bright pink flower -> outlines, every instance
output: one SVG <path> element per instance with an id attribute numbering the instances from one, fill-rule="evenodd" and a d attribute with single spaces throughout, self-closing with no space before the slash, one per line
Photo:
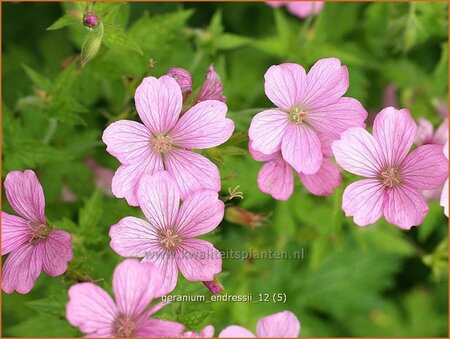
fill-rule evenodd
<path id="1" fill-rule="evenodd" d="M 444 185 L 442 192 L 440 203 L 440 205 L 444 207 L 444 212 L 447 217 L 449 216 L 448 202 L 449 196 L 449 182 L 448 175 L 447 173 L 447 178 Z M 449 154 L 449 147 L 448 140 L 444 146 L 444 154 L 447 160 L 447 164 L 448 164 Z"/>
<path id="2" fill-rule="evenodd" d="M 387 221 L 404 229 L 421 224 L 428 211 L 428 207 L 423 196 L 420 191 L 438 188 L 443 184 L 447 176 L 447 164 L 442 153 L 442 145 L 426 145 L 418 147 L 412 153 L 408 154 L 415 138 L 417 127 L 408 110 L 404 109 L 400 110 L 390 107 L 382 110 L 374 120 L 373 136 L 361 128 L 351 128 L 343 133 L 340 140 L 333 142 L 332 147 L 333 152 L 339 165 L 349 172 L 369 178 L 351 184 L 346 189 L 343 195 L 342 207 L 347 216 L 353 216 L 355 224 L 362 226 L 375 223 L 383 214 Z"/>
<path id="3" fill-rule="evenodd" d="M 324 5 L 324 1 L 268 1 L 265 3 L 272 7 L 276 8 L 281 6 L 286 5 L 289 12 L 296 16 L 300 18 L 305 18 L 310 15 L 319 14 L 322 9 Z"/>
<path id="4" fill-rule="evenodd" d="M 223 287 L 217 275 L 215 275 L 213 280 L 211 281 L 203 281 L 203 284 L 209 289 L 211 293 L 216 294 L 220 293 L 223 289 Z"/>
<path id="5" fill-rule="evenodd" d="M 146 174 L 152 174 L 164 169 L 168 171 L 175 180 L 184 199 L 191 193 L 204 188 L 218 192 L 221 185 L 219 171 L 216 165 L 203 156 L 192 151 L 192 149 L 204 149 L 217 146 L 228 140 L 234 129 L 234 122 L 226 117 L 227 105 L 214 99 L 201 102 L 192 107 L 180 117 L 182 106 L 182 94 L 181 89 L 177 82 L 170 76 L 163 76 L 160 78 L 146 77 L 136 90 L 135 99 L 136 107 L 139 115 L 144 124 L 128 120 L 122 120 L 115 122 L 108 126 L 103 135 L 103 140 L 107 146 L 107 151 L 118 159 L 122 164 L 116 172 L 112 182 L 112 191 L 116 197 L 124 197 L 131 206 L 138 206 L 137 191 L 140 178 Z"/>
<path id="6" fill-rule="evenodd" d="M 211 325 L 209 325 L 204 328 L 198 333 L 191 331 L 186 332 L 181 335 L 180 337 L 183 338 L 212 338 L 214 335 L 214 327 Z"/>
<path id="7" fill-rule="evenodd" d="M 175 337 L 180 335 L 184 329 L 183 325 L 175 322 L 149 318 L 165 305 L 160 303 L 148 308 L 153 299 L 161 296 L 159 288 L 162 278 L 151 263 L 141 263 L 135 259 L 126 259 L 115 268 L 112 285 L 115 301 L 110 296 L 104 289 L 90 282 L 80 283 L 72 286 L 69 290 L 69 301 L 66 307 L 66 317 L 71 324 L 90 337 Z"/>
<path id="8" fill-rule="evenodd" d="M 203 189 L 188 195 L 180 206 L 180 193 L 175 182 L 167 172 L 162 171 L 152 176 L 142 177 L 137 194 L 139 204 L 148 221 L 132 217 L 125 217 L 110 229 L 111 240 L 110 245 L 118 254 L 127 257 L 144 257 L 144 261 L 154 262 L 163 272 L 164 280 L 164 289 L 172 290 L 176 285 L 179 270 L 186 279 L 193 281 L 213 281 L 215 274 L 221 271 L 222 262 L 220 253 L 209 242 L 194 238 L 212 231 L 217 227 L 223 218 L 224 214 L 224 203 L 219 199 L 216 191 Z"/>
<path id="9" fill-rule="evenodd" d="M 445 119 L 435 132 L 432 123 L 428 120 L 424 118 L 419 118 L 417 131 L 414 143 L 418 146 L 426 144 L 439 144 L 444 145 L 448 138 L 448 119 Z"/>
<path id="10" fill-rule="evenodd" d="M 111 189 L 112 182 L 114 175 L 114 171 L 108 168 L 98 165 L 94 158 L 86 158 L 85 163 L 90 167 L 94 174 L 95 186 L 107 196 L 113 196 Z"/>
<path id="11" fill-rule="evenodd" d="M 31 169 L 23 172 L 13 171 L 6 176 L 4 183 L 6 196 L 11 206 L 19 216 L 11 215 L 5 212 L 0 213 L 2 217 L 1 224 L 1 232 L 2 256 L 9 253 L 2 270 L 2 287 L 5 293 L 11 293 L 15 290 L 22 294 L 28 293 L 33 287 L 42 270 L 51 276 L 57 276 L 63 274 L 67 269 L 67 262 L 73 258 L 72 250 L 71 235 L 64 231 L 54 229 L 45 218 L 45 200 L 43 190 L 35 174 Z"/>
<path id="12" fill-rule="evenodd" d="M 268 98 L 279 108 L 266 110 L 254 116 L 249 129 L 249 137 L 255 150 L 267 155 L 276 153 L 281 150 L 282 158 L 299 173 L 314 174 L 318 172 L 322 165 L 323 155 L 319 133 L 334 140 L 339 138 L 342 132 L 351 127 L 364 127 L 364 121 L 367 116 L 367 112 L 357 100 L 341 96 L 347 91 L 349 85 L 347 68 L 341 65 L 340 61 L 335 58 L 318 60 L 308 73 L 299 64 L 283 64 L 276 66 L 271 66 L 265 74 L 265 91 Z"/>
<path id="13" fill-rule="evenodd" d="M 257 324 L 256 337 L 281 338 L 294 338 L 299 336 L 300 332 L 300 323 L 297 317 L 291 311 L 284 311 L 268 316 L 264 317 L 259 320 Z M 219 333 L 219 338 L 251 338 L 256 336 L 252 332 L 240 326 L 233 325 L 227 327 Z"/>

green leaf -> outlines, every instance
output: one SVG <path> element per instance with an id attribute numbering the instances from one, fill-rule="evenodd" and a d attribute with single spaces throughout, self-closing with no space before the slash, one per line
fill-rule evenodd
<path id="1" fill-rule="evenodd" d="M 87 200 L 84 206 L 80 211 L 79 218 L 79 225 L 81 233 L 84 238 L 84 243 L 88 245 L 94 245 L 100 242 L 102 238 L 101 229 L 99 225 L 101 219 L 103 206 L 102 195 L 100 191 L 95 191 L 91 197 Z"/>
<path id="2" fill-rule="evenodd" d="M 244 46 L 250 43 L 251 41 L 249 38 L 240 36 L 235 34 L 224 33 L 216 37 L 214 41 L 215 45 L 218 50 L 228 50 L 233 49 Z"/>
<path id="3" fill-rule="evenodd" d="M 49 30 L 56 30 L 72 25 L 82 25 L 82 18 L 77 18 L 72 15 L 65 14 L 57 20 L 50 26 L 46 29 Z"/>
<path id="4" fill-rule="evenodd" d="M 59 317 L 65 317 L 65 311 L 67 300 L 66 294 L 62 295 L 54 295 L 47 298 L 30 301 L 26 302 L 25 305 L 42 314 L 42 313 L 51 315 Z"/>
<path id="5" fill-rule="evenodd" d="M 26 74 L 35 86 L 42 90 L 47 92 L 50 91 L 50 90 L 52 86 L 52 82 L 47 78 L 37 72 L 31 68 L 27 66 L 22 64 L 23 69 L 24 69 Z"/>
<path id="6" fill-rule="evenodd" d="M 133 40 L 129 37 L 121 27 L 108 27 L 105 29 L 105 33 L 103 37 L 103 41 L 107 47 L 111 48 L 115 48 L 129 50 L 136 52 L 143 55 L 142 48 Z"/>
<path id="7" fill-rule="evenodd" d="M 194 312 L 185 313 L 180 316 L 178 320 L 182 323 L 189 329 L 197 332 L 201 330 L 202 328 L 210 323 L 210 319 L 213 312 L 209 311 L 192 311 Z"/>

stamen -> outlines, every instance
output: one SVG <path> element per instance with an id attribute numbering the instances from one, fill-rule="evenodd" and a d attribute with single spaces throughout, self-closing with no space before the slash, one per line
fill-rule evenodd
<path id="1" fill-rule="evenodd" d="M 172 230 L 168 229 L 169 230 L 162 231 L 160 237 L 160 244 L 170 250 L 175 248 L 181 241 L 181 237 L 173 232 Z"/>
<path id="2" fill-rule="evenodd" d="M 154 138 L 152 142 L 152 146 L 155 151 L 159 153 L 165 153 L 171 150 L 172 146 L 172 142 L 173 138 L 167 135 L 159 135 Z"/>
<path id="3" fill-rule="evenodd" d="M 117 337 L 125 338 L 126 337 L 132 337 L 135 335 L 136 325 L 135 321 L 132 319 L 124 315 L 119 315 L 114 324 L 114 331 Z"/>
<path id="4" fill-rule="evenodd" d="M 304 122 L 307 113 L 298 107 L 294 107 L 290 113 L 290 118 L 293 123 L 297 124 L 301 124 Z"/>
<path id="5" fill-rule="evenodd" d="M 383 184 L 387 187 L 391 188 L 396 186 L 400 184 L 400 173 L 399 169 L 395 168 L 389 168 L 384 171 L 381 174 L 383 182 Z"/>
<path id="6" fill-rule="evenodd" d="M 49 234 L 51 230 L 51 229 L 47 224 L 43 224 L 36 222 L 29 222 L 29 227 L 33 230 L 33 234 L 31 239 L 30 240 L 31 243 L 35 243 L 41 240 L 45 240 L 48 239 Z"/>

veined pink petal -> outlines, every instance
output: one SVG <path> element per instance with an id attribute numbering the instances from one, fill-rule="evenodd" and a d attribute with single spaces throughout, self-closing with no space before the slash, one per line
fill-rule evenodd
<path id="1" fill-rule="evenodd" d="M 158 230 L 164 230 L 170 228 L 175 224 L 179 208 L 180 200 L 180 194 L 175 181 L 167 171 L 161 171 L 151 176 L 146 176 L 141 179 L 138 191 L 138 198 L 139 204 L 149 223 Z"/>
<path id="2" fill-rule="evenodd" d="M 141 262 L 136 259 L 126 259 L 115 268 L 113 279 L 113 290 L 119 313 L 130 317 L 134 317 L 144 312 L 147 307 L 154 297 L 154 292 L 162 282 L 158 272 L 151 263 L 145 262 Z"/>
<path id="3" fill-rule="evenodd" d="M 307 175 L 302 173 L 298 174 L 302 183 L 308 191 L 315 195 L 324 196 L 331 195 L 335 188 L 339 187 L 342 183 L 342 179 L 341 174 L 338 167 L 329 160 L 324 158 L 321 166 L 319 170 L 316 174 L 311 175 Z"/>
<path id="4" fill-rule="evenodd" d="M 165 133 L 171 129 L 175 124 L 182 110 L 182 92 L 180 87 L 176 80 L 169 76 L 165 75 L 158 79 L 154 77 L 146 77 L 138 87 L 135 93 L 135 103 L 138 114 L 145 125 L 153 134 Z"/>
<path id="5" fill-rule="evenodd" d="M 125 198 L 130 206 L 138 206 L 137 191 L 141 177 L 146 174 L 151 175 L 164 169 L 161 156 L 153 152 L 147 158 L 143 159 L 139 162 L 131 165 L 121 165 L 116 171 L 112 180 L 112 191 L 115 196 L 119 198 Z"/>
<path id="6" fill-rule="evenodd" d="M 407 185 L 402 185 L 386 190 L 386 196 L 384 204 L 383 213 L 387 221 L 398 226 L 403 229 L 409 230 L 413 226 L 420 225 L 428 212 L 429 209 L 425 201 L 424 197 L 420 194 L 418 190 Z"/>
<path id="7" fill-rule="evenodd" d="M 440 201 L 440 205 L 444 207 L 444 212 L 447 217 L 449 216 L 449 206 L 448 202 L 449 198 L 449 180 L 448 178 L 445 182 L 442 192 L 441 198 Z"/>
<path id="8" fill-rule="evenodd" d="M 388 107 L 379 112 L 375 119 L 373 129 L 373 135 L 380 146 L 384 157 L 384 163 L 391 167 L 395 167 L 403 161 L 408 153 L 414 141 L 417 129 L 416 125 L 408 110 L 404 109 L 398 110 L 392 107 Z"/>
<path id="9" fill-rule="evenodd" d="M 172 143 L 188 149 L 203 149 L 217 146 L 227 141 L 233 133 L 234 128 L 234 124 L 232 120 L 225 117 L 227 110 L 226 104 L 216 100 L 207 100 L 199 103 L 188 110 L 179 120 L 170 132 L 173 139 Z"/>
<path id="10" fill-rule="evenodd" d="M 2 269 L 2 287 L 4 292 L 8 294 L 12 293 L 15 289 L 19 293 L 24 294 L 28 293 L 33 287 L 37 278 L 41 272 L 42 268 L 42 254 L 36 246 L 27 243 L 9 254 Z"/>
<path id="11" fill-rule="evenodd" d="M 436 144 L 445 144 L 448 139 L 448 120 L 446 117 L 443 122 L 441 124 L 437 129 L 433 137 L 432 141 Z"/>
<path id="12" fill-rule="evenodd" d="M 232 325 L 231 325 L 222 330 L 219 335 L 219 338 L 254 338 L 255 336 L 253 333 L 246 329 L 240 326 Z"/>
<path id="13" fill-rule="evenodd" d="M 120 255 L 126 257 L 144 257 L 150 249 L 152 243 L 157 241 L 157 236 L 155 228 L 147 222 L 135 217 L 125 217 L 116 224 L 111 227 L 109 233 L 111 240 L 110 245 L 113 250 Z"/>
<path id="14" fill-rule="evenodd" d="M 300 333 L 300 323 L 298 319 L 292 312 L 288 311 L 281 311 L 283 312 L 276 313 L 272 315 L 261 318 L 258 322 L 256 331 L 257 337 L 280 338 L 297 338 Z"/>
<path id="15" fill-rule="evenodd" d="M 359 175 L 369 177 L 377 177 L 385 167 L 381 153 L 380 147 L 375 139 L 367 131 L 362 128 L 355 127 L 348 130 L 341 134 L 341 139 L 337 140 L 332 143 L 332 150 L 338 164 L 347 171 Z"/>
<path id="16" fill-rule="evenodd" d="M 342 132 L 352 127 L 365 127 L 364 122 L 368 114 L 361 104 L 357 100 L 352 98 L 342 97 L 337 100 L 336 102 L 308 112 L 307 117 L 308 120 L 317 131 L 333 139 L 339 139 Z"/>
<path id="17" fill-rule="evenodd" d="M 308 73 L 306 78 L 307 84 L 305 91 L 305 96 L 303 100 L 303 105 L 310 111 L 314 111 L 331 104 L 335 103 L 347 90 L 349 86 L 349 77 L 347 68 L 341 65 L 341 61 L 336 58 L 327 58 L 325 59 L 321 59 L 314 64 Z"/>
<path id="18" fill-rule="evenodd" d="M 391 106 L 396 107 L 398 106 L 397 101 L 397 89 L 395 85 L 393 84 L 388 84 L 390 85 L 386 86 L 383 92 L 383 102 L 382 100 L 383 107 L 387 107 Z"/>
<path id="19" fill-rule="evenodd" d="M 142 124 L 134 121 L 126 120 L 120 120 L 109 125 L 105 130 L 102 137 L 103 141 L 107 146 L 107 152 L 114 156 L 123 164 L 133 164 L 139 162 L 146 158 L 153 156 L 153 151 L 151 147 L 151 140 L 152 136 L 150 130 Z"/>
<path id="20" fill-rule="evenodd" d="M 275 159 L 276 158 L 281 157 L 281 153 L 278 151 L 274 153 L 270 154 L 265 154 L 258 151 L 254 149 L 252 145 L 252 141 L 250 140 L 248 144 L 248 146 L 249 152 L 253 159 L 260 162 L 263 162 Z"/>
<path id="21" fill-rule="evenodd" d="M 301 172 L 307 174 L 314 174 L 319 170 L 323 159 L 323 155 L 320 142 L 315 131 L 308 127 L 302 124 L 296 125 L 290 124 L 287 129 L 282 141 L 281 149 L 284 160 L 294 168 L 297 172 Z"/>
<path id="22" fill-rule="evenodd" d="M 332 149 L 331 146 L 334 140 L 328 136 L 321 133 L 317 133 L 317 135 L 320 141 L 321 145 L 321 149 L 324 157 L 332 157 L 333 155 Z"/>
<path id="23" fill-rule="evenodd" d="M 7 199 L 11 206 L 20 216 L 29 221 L 36 221 L 44 224 L 46 223 L 45 212 L 45 200 L 43 190 L 41 184 L 40 184 L 36 175 L 32 170 L 25 170 L 24 172 L 14 171 L 8 173 L 4 181 L 5 191 Z"/>
<path id="24" fill-rule="evenodd" d="M 200 189 L 210 189 L 218 192 L 221 186 L 219 170 L 215 164 L 205 157 L 197 153 L 191 151 L 179 149 L 174 149 L 166 154 L 165 162 L 166 170 L 170 173 L 177 183 L 179 189 L 183 200 L 190 194 Z"/>
<path id="25" fill-rule="evenodd" d="M 20 217 L 6 213 L 7 212 L 1 212 L 1 255 L 7 254 L 22 246 L 28 242 L 31 238 L 33 234 L 31 228 L 26 220 Z"/>
<path id="26" fill-rule="evenodd" d="M 66 316 L 70 324 L 80 329 L 83 333 L 90 334 L 100 337 L 106 337 L 104 336 L 114 337 L 114 333 L 113 324 L 118 314 L 118 310 L 116 305 L 106 291 L 94 284 L 89 282 L 74 284 L 69 290 L 69 301 L 66 307 Z"/>
<path id="27" fill-rule="evenodd" d="M 440 199 L 442 191 L 442 187 L 439 187 L 441 188 L 430 190 L 422 190 L 421 192 L 424 197 L 426 201 L 437 201 Z"/>
<path id="28" fill-rule="evenodd" d="M 414 143 L 417 145 L 421 145 L 431 143 L 433 136 L 433 127 L 432 123 L 428 120 L 424 118 L 419 118 L 418 120 L 417 127 L 417 131 L 415 137 Z"/>
<path id="29" fill-rule="evenodd" d="M 349 185 L 344 191 L 342 201 L 342 208 L 347 216 L 352 216 L 355 223 L 360 226 L 364 226 L 375 223 L 382 215 L 383 211 L 383 204 L 385 193 L 384 187 L 380 181 L 376 179 L 365 179 L 363 180 L 357 181 Z"/>
<path id="30" fill-rule="evenodd" d="M 293 175 L 292 170 L 288 163 L 283 160 L 281 156 L 277 156 L 279 157 L 264 164 L 258 174 L 258 186 L 261 191 L 270 195 L 277 200 L 288 200 L 292 194 L 294 187 Z"/>
<path id="31" fill-rule="evenodd" d="M 325 4 L 321 1 L 291 1 L 287 2 L 287 7 L 289 11 L 290 12 L 300 18 L 305 18 L 311 15 L 320 13 L 324 5 Z"/>
<path id="32" fill-rule="evenodd" d="M 191 93 L 192 89 L 192 79 L 191 75 L 186 69 L 180 68 L 170 68 L 167 74 L 169 76 L 170 76 L 176 80 L 180 87 L 182 91 L 184 99 Z"/>
<path id="33" fill-rule="evenodd" d="M 212 64 L 208 68 L 206 79 L 203 84 L 198 97 L 197 102 L 208 100 L 217 100 L 222 102 L 226 102 L 226 99 L 223 94 L 223 86 L 219 75 Z"/>
<path id="34" fill-rule="evenodd" d="M 193 239 L 183 239 L 177 250 L 176 262 L 179 269 L 187 280 L 196 281 L 210 281 L 214 279 L 214 275 L 222 271 L 222 261 L 220 252 L 210 243 L 204 240 L 197 239 L 191 238 Z"/>
<path id="35" fill-rule="evenodd" d="M 48 239 L 42 243 L 42 247 L 39 249 L 44 252 L 42 253 L 43 263 L 43 269 L 48 275 L 53 276 L 58 276 L 62 274 L 66 271 L 68 266 L 68 262 L 73 259 L 72 242 L 72 237 L 68 232 L 60 230 L 52 230 L 49 234 Z"/>
<path id="36" fill-rule="evenodd" d="M 177 266 L 176 257 L 177 253 L 174 251 L 170 251 L 166 250 L 161 246 L 154 246 L 150 252 L 146 256 L 142 261 L 143 263 L 148 262 L 152 263 L 157 271 L 162 278 L 162 283 L 159 290 L 159 295 L 162 295 L 170 293 L 174 290 L 177 284 L 178 274 L 179 270 Z"/>
<path id="37" fill-rule="evenodd" d="M 265 74 L 265 92 L 268 98 L 278 107 L 287 112 L 301 104 L 305 95 L 306 81 L 306 73 L 303 67 L 297 64 L 289 63 L 283 63 L 285 64 L 275 65 L 270 67 Z"/>
<path id="38" fill-rule="evenodd" d="M 187 197 L 179 209 L 176 225 L 177 233 L 183 237 L 190 238 L 205 234 L 216 228 L 222 220 L 224 216 L 224 203 L 218 199 L 218 193 L 210 190 L 200 190 L 188 196 Z"/>
<path id="39" fill-rule="evenodd" d="M 184 329 L 183 325 L 179 323 L 171 321 L 156 319 L 148 319 L 140 324 L 136 332 L 136 337 L 153 338 L 161 337 L 164 338 L 175 338 L 180 336 Z"/>
<path id="40" fill-rule="evenodd" d="M 281 143 L 287 128 L 289 125 L 289 117 L 287 113 L 275 109 L 271 109 L 259 113 L 253 117 L 249 130 L 249 137 L 252 142 L 252 147 L 259 152 L 266 154 L 271 154 L 281 149 Z"/>
<path id="41" fill-rule="evenodd" d="M 205 327 L 200 331 L 200 335 L 201 335 L 205 338 L 212 338 L 214 335 L 214 327 L 211 325 L 209 325 Z"/>
<path id="42" fill-rule="evenodd" d="M 401 167 L 401 176 L 406 184 L 414 188 L 425 190 L 440 188 L 448 177 L 448 163 L 443 153 L 443 146 L 435 144 L 427 144 L 419 147 L 407 156 Z"/>

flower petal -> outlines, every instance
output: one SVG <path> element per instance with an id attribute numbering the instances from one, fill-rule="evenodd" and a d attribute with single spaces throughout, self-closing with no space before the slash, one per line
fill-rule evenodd
<path id="1" fill-rule="evenodd" d="M 257 337 L 280 338 L 297 338 L 300 333 L 300 323 L 298 319 L 292 312 L 286 311 L 281 311 L 283 312 L 276 313 L 272 315 L 261 318 L 258 322 L 256 331 Z"/>
<path id="2" fill-rule="evenodd" d="M 170 76 L 165 75 L 158 79 L 154 77 L 146 77 L 138 87 L 135 93 L 135 102 L 136 108 L 141 119 L 145 125 L 153 134 L 165 133 L 173 127 L 178 119 L 182 109 L 182 91 L 177 81 Z"/>
<path id="3" fill-rule="evenodd" d="M 179 323 L 171 321 L 156 319 L 149 319 L 141 323 L 138 328 L 135 335 L 136 337 L 153 338 L 161 337 L 164 338 L 176 338 L 180 336 L 184 329 L 183 325 Z"/>
<path id="4" fill-rule="evenodd" d="M 30 170 L 25 170 L 24 172 L 16 171 L 9 172 L 4 181 L 5 191 L 7 199 L 11 206 L 20 216 L 29 221 L 35 221 L 44 224 L 46 223 L 45 212 L 45 200 L 42 187 L 34 171 Z"/>
<path id="5" fill-rule="evenodd" d="M 9 254 L 2 269 L 2 287 L 4 292 L 8 294 L 12 293 L 15 289 L 18 293 L 27 294 L 33 287 L 36 280 L 40 274 L 42 269 L 42 250 L 41 246 L 35 246 L 28 243 Z"/>
<path id="6" fill-rule="evenodd" d="M 246 329 L 240 326 L 232 325 L 231 325 L 222 330 L 219 334 L 219 338 L 254 338 L 255 336 L 253 333 Z"/>
<path id="7" fill-rule="evenodd" d="M 170 68 L 167 74 L 169 76 L 170 76 L 176 80 L 180 87 L 182 91 L 184 100 L 191 93 L 192 89 L 192 79 L 191 75 L 186 69 L 180 68 Z"/>
<path id="8" fill-rule="evenodd" d="M 211 281 L 214 279 L 214 275 L 222 271 L 222 264 L 221 253 L 210 243 L 204 240 L 196 239 L 183 239 L 177 250 L 176 260 L 178 268 L 187 280 L 196 281 Z"/>
<path id="9" fill-rule="evenodd" d="M 381 152 L 380 147 L 375 139 L 364 129 L 356 127 L 349 129 L 342 134 L 340 140 L 337 140 L 332 143 L 332 150 L 337 162 L 342 168 L 351 173 L 362 176 L 371 177 L 377 177 L 381 172 L 385 166 Z"/>
<path id="10" fill-rule="evenodd" d="M 384 159 L 384 163 L 392 167 L 397 167 L 406 157 L 414 141 L 417 129 L 416 125 L 408 110 L 404 109 L 398 110 L 392 107 L 388 107 L 379 112 L 374 121 L 373 135 L 380 146 Z"/>
<path id="11" fill-rule="evenodd" d="M 316 174 L 311 175 L 307 175 L 302 173 L 298 174 L 302 183 L 308 191 L 315 195 L 323 196 L 327 196 L 332 194 L 334 189 L 340 186 L 342 182 L 342 178 L 338 167 L 329 160 L 324 158 L 321 166 L 319 170 Z"/>
<path id="12" fill-rule="evenodd" d="M 200 189 L 210 189 L 218 192 L 221 186 L 220 175 L 217 166 L 204 156 L 187 150 L 174 149 L 167 153 L 165 160 L 166 169 L 172 176 L 175 180 L 181 193 L 181 198 L 184 200 L 190 194 Z"/>
<path id="13" fill-rule="evenodd" d="M 167 171 L 161 171 L 151 176 L 146 176 L 141 179 L 138 191 L 138 199 L 140 207 L 151 225 L 158 230 L 170 228 L 175 224 L 179 208 L 180 200 L 180 194 L 175 181 Z"/>
<path id="14" fill-rule="evenodd" d="M 375 223 L 382 215 L 384 198 L 384 188 L 381 182 L 375 179 L 364 179 L 351 184 L 344 190 L 342 201 L 342 208 L 347 216 L 352 216 L 355 223 L 360 226 L 364 226 Z"/>
<path id="15" fill-rule="evenodd" d="M 293 167 L 297 172 L 301 172 L 307 174 L 315 174 L 320 168 L 323 158 L 320 141 L 315 131 L 308 127 L 301 124 L 297 125 L 293 125 L 289 125 L 283 138 L 281 147 L 282 155 L 285 161 Z"/>
<path id="16" fill-rule="evenodd" d="M 349 77 L 347 68 L 341 65 L 341 61 L 336 58 L 319 59 L 312 67 L 308 73 L 306 78 L 307 84 L 305 91 L 305 96 L 303 100 L 303 105 L 310 110 L 316 110 L 322 107 L 335 103 L 347 90 L 349 86 Z"/>
<path id="17" fill-rule="evenodd" d="M 424 118 L 419 118 L 418 120 L 417 127 L 417 131 L 415 136 L 414 143 L 417 145 L 421 145 L 431 143 L 433 136 L 433 127 L 432 123 L 428 120 Z"/>
<path id="18" fill-rule="evenodd" d="M 152 156 L 153 151 L 151 147 L 151 141 L 152 135 L 149 129 L 142 124 L 134 121 L 124 120 L 120 120 L 109 125 L 105 130 L 102 137 L 103 142 L 107 145 L 107 152 L 118 159 L 123 164 L 134 164 Z"/>
<path id="19" fill-rule="evenodd" d="M 6 213 L 7 212 L 1 212 L 1 255 L 5 255 L 27 243 L 31 238 L 33 234 L 31 229 L 27 221 L 20 217 Z"/>
<path id="20" fill-rule="evenodd" d="M 265 81 L 265 92 L 268 98 L 279 108 L 287 112 L 301 104 L 305 94 L 306 82 L 306 73 L 303 67 L 297 64 L 291 63 L 285 63 L 283 64 L 271 66 L 264 75 Z"/>
<path id="21" fill-rule="evenodd" d="M 218 226 L 224 217 L 224 203 L 218 199 L 218 193 L 210 190 L 200 190 L 187 197 L 181 206 L 178 215 L 176 223 L 177 233 L 181 235 L 182 237 L 191 238 L 210 232 Z"/>
<path id="22" fill-rule="evenodd" d="M 309 16 L 309 15 L 321 13 L 320 12 L 325 4 L 321 1 L 289 1 L 287 4 L 288 11 L 300 18 L 305 18 Z"/>
<path id="23" fill-rule="evenodd" d="M 249 130 L 249 138 L 252 143 L 252 147 L 256 150 L 265 154 L 271 154 L 277 152 L 281 147 L 281 143 L 287 128 L 289 125 L 289 117 L 287 113 L 275 109 L 271 109 L 259 113 L 254 116 L 251 122 Z"/>
<path id="24" fill-rule="evenodd" d="M 148 158 L 143 159 L 138 163 L 130 165 L 121 165 L 116 171 L 112 180 L 112 193 L 118 198 L 125 198 L 130 206 L 138 206 L 137 191 L 141 177 L 145 175 L 151 175 L 164 169 L 161 157 L 153 151 Z"/>
<path id="25" fill-rule="evenodd" d="M 419 147 L 407 156 L 402 165 L 401 175 L 405 183 L 412 187 L 422 190 L 428 190 L 440 188 L 448 177 L 448 162 L 443 153 L 443 146 L 436 144 L 427 144 Z"/>
<path id="26" fill-rule="evenodd" d="M 58 276 L 62 274 L 66 271 L 68 266 L 68 262 L 73 259 L 72 244 L 72 237 L 68 232 L 60 230 L 51 231 L 47 240 L 44 244 L 43 263 L 43 269 L 48 275 L 53 276 Z"/>
<path id="27" fill-rule="evenodd" d="M 71 325 L 80 328 L 80 331 L 86 334 L 92 334 L 103 337 L 107 336 L 111 337 L 115 336 L 113 324 L 118 314 L 117 306 L 107 292 L 100 287 L 90 282 L 85 282 L 72 285 L 68 291 L 69 297 L 69 301 L 66 307 L 66 317 Z"/>
<path id="28" fill-rule="evenodd" d="M 317 133 L 317 135 L 320 141 L 321 145 L 321 149 L 324 157 L 332 157 L 333 155 L 332 149 L 331 146 L 334 140 L 328 136 L 325 135 L 321 133 Z"/>
<path id="29" fill-rule="evenodd" d="M 437 129 L 433 137 L 432 142 L 436 144 L 445 144 L 448 139 L 448 120 L 446 117 L 443 122 L 441 124 Z"/>
<path id="30" fill-rule="evenodd" d="M 203 84 L 197 99 L 197 102 L 208 100 L 217 100 L 222 102 L 226 102 L 226 99 L 223 94 L 223 86 L 219 75 L 216 71 L 213 65 L 209 65 L 208 69 L 205 82 Z"/>
<path id="31" fill-rule="evenodd" d="M 448 218 L 449 214 L 449 202 L 448 204 L 449 196 L 449 182 L 448 178 L 445 182 L 442 192 L 441 198 L 440 201 L 440 206 L 444 207 L 444 213 Z"/>
<path id="32" fill-rule="evenodd" d="M 151 247 L 151 243 L 157 240 L 157 236 L 154 227 L 145 221 L 135 217 L 125 217 L 110 228 L 109 234 L 111 238 L 110 247 L 118 254 L 125 257 L 144 257 Z"/>
<path id="33" fill-rule="evenodd" d="M 386 190 L 386 196 L 383 211 L 385 217 L 388 222 L 394 224 L 403 229 L 409 230 L 413 226 L 417 226 L 421 224 L 429 210 L 424 198 L 417 189 L 410 187 L 407 184 Z"/>
<path id="34" fill-rule="evenodd" d="M 163 295 L 171 293 L 175 288 L 177 284 L 178 274 L 179 270 L 177 266 L 176 257 L 177 253 L 174 251 L 170 251 L 166 250 L 160 246 L 153 246 L 152 250 L 148 252 L 146 256 L 142 261 L 144 263 L 148 262 L 154 264 L 154 266 L 162 280 L 159 291 L 155 292 L 156 295 Z"/>
<path id="35" fill-rule="evenodd" d="M 232 120 L 225 117 L 227 110 L 226 104 L 216 100 L 207 100 L 199 103 L 188 110 L 179 120 L 170 132 L 173 139 L 172 143 L 190 149 L 201 149 L 215 147 L 227 141 L 233 133 L 234 128 L 234 124 Z"/>
<path id="36" fill-rule="evenodd" d="M 276 158 L 281 157 L 281 152 L 278 151 L 274 153 L 270 154 L 265 154 L 258 151 L 254 149 L 253 144 L 251 140 L 249 140 L 248 146 L 249 152 L 253 159 L 260 162 L 263 162 L 275 159 Z"/>
<path id="37" fill-rule="evenodd" d="M 352 127 L 365 127 L 364 122 L 368 114 L 358 100 L 352 98 L 342 97 L 337 100 L 336 102 L 308 112 L 307 114 L 307 118 L 311 125 L 319 132 L 333 139 L 339 139 L 342 132 Z"/>
<path id="38" fill-rule="evenodd" d="M 271 195 L 275 200 L 285 200 L 289 199 L 293 192 L 294 186 L 292 168 L 280 156 L 275 159 L 270 161 L 263 165 L 258 174 L 257 180 L 259 189 L 263 192 Z"/>

